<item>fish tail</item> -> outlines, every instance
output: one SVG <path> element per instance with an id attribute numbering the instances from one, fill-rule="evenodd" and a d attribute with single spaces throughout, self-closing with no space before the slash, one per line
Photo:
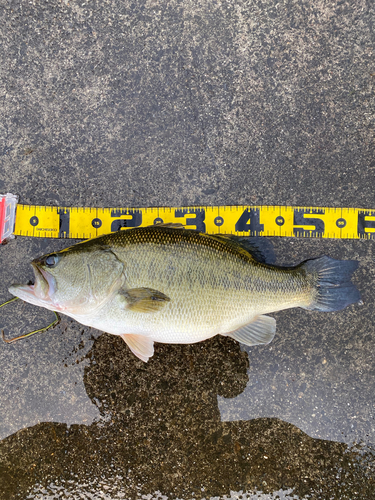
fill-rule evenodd
<path id="1" fill-rule="evenodd" d="M 327 312 L 340 310 L 353 303 L 360 302 L 360 293 L 351 281 L 352 275 L 358 266 L 358 262 L 351 260 L 346 261 L 336 260 L 326 256 L 316 259 L 307 261 L 300 266 L 308 274 L 316 278 L 314 299 L 310 305 L 305 307 L 305 309 L 323 311 Z"/>

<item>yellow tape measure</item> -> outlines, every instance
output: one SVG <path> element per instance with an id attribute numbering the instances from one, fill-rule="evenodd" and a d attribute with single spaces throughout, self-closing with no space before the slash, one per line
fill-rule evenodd
<path id="1" fill-rule="evenodd" d="M 78 207 L 70 208 L 39 206 L 17 205 L 14 235 L 50 238 L 73 238 L 86 239 L 128 228 L 141 227 L 164 222 L 182 223 L 188 228 L 213 234 L 217 233 L 257 236 L 327 238 L 352 239 L 375 239 L 375 210 L 344 208 L 273 206 L 217 206 L 138 208 L 84 208 Z"/>

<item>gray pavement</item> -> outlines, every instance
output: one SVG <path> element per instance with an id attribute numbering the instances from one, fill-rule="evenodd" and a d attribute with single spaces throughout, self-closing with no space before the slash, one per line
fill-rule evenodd
<path id="1" fill-rule="evenodd" d="M 374 4 L 368 0 L 224 1 L 41 1 L 0 0 L 0 193 L 15 192 L 27 204 L 97 207 L 256 204 L 375 208 L 374 118 L 375 104 Z M 364 302 L 336 313 L 316 313 L 297 309 L 277 313 L 277 334 L 271 345 L 246 348 L 224 337 L 189 346 L 158 345 L 153 359 L 146 365 L 132 356 L 122 340 L 81 325 L 65 317 L 54 330 L 11 345 L 0 343 L 0 500 L 73 498 L 272 499 L 375 499 L 375 408 L 374 241 L 295 239 L 272 239 L 279 265 L 289 265 L 325 254 L 341 259 L 357 259 L 361 264 L 354 278 Z M 1 302 L 9 299 L 8 285 L 33 279 L 30 261 L 44 252 L 62 249 L 73 241 L 18 238 L 0 248 Z M 0 310 L 0 325 L 10 337 L 48 323 L 53 313 L 17 303 Z"/>

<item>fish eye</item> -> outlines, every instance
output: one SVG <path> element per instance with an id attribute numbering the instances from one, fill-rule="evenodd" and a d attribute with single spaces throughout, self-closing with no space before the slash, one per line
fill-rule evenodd
<path id="1" fill-rule="evenodd" d="M 59 260 L 57 255 L 55 254 L 51 254 L 45 258 L 45 265 L 50 268 L 51 268 L 55 267 L 58 261 Z"/>

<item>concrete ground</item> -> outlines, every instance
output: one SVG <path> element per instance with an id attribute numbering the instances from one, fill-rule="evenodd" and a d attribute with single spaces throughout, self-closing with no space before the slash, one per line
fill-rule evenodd
<path id="1" fill-rule="evenodd" d="M 0 193 L 18 193 L 25 204 L 102 207 L 255 204 L 375 208 L 374 117 L 375 56 L 374 51 L 374 3 L 368 0 L 211 0 L 182 1 L 0 0 Z M 0 499 L 112 498 L 233 499 L 375 499 L 375 406 L 374 240 L 273 239 L 278 265 L 289 265 L 324 254 L 341 259 L 356 259 L 361 264 L 354 277 L 363 302 L 336 313 L 316 313 L 297 309 L 276 313 L 277 333 L 271 345 L 246 348 L 227 338 L 216 338 L 197 345 L 159 345 L 147 366 L 135 358 L 120 339 L 83 326 L 65 317 L 54 330 L 11 345 L 0 344 Z M 18 238 L 0 248 L 1 302 L 9 299 L 8 285 L 33 279 L 30 261 L 44 252 L 62 249 L 72 241 Z M 53 314 L 29 305 L 13 304 L 1 310 L 0 323 L 8 337 L 52 322 Z"/>

